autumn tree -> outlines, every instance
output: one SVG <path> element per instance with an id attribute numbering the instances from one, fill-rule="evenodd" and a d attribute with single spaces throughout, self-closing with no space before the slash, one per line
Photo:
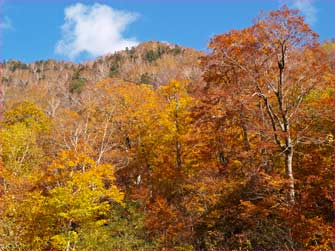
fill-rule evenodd
<path id="1" fill-rule="evenodd" d="M 330 224 L 331 201 L 328 193 L 332 189 L 330 175 L 331 165 L 328 161 L 332 151 L 330 145 L 332 130 L 327 121 L 331 118 L 330 113 L 333 109 L 328 99 L 333 91 L 332 83 L 334 76 L 331 68 L 332 64 L 324 50 L 325 46 L 320 46 L 317 41 L 317 34 L 312 31 L 297 11 L 284 7 L 280 10 L 262 14 L 251 27 L 241 30 L 233 30 L 213 38 L 210 44 L 213 52 L 201 60 L 204 71 L 204 78 L 207 84 L 204 89 L 202 99 L 205 103 L 208 111 L 200 118 L 218 129 L 216 133 L 217 143 L 212 146 L 223 169 L 223 184 L 234 192 L 214 190 L 220 193 L 223 199 L 210 205 L 210 209 L 203 214 L 204 219 L 199 224 L 198 233 L 205 232 L 206 239 L 210 233 L 214 235 L 209 242 L 219 245 L 233 241 L 226 248 L 271 248 L 275 246 L 289 248 L 330 248 L 332 244 L 329 229 Z M 263 224 L 262 229 L 268 229 L 268 235 L 279 237 L 272 239 L 265 235 L 258 235 L 248 231 L 256 225 L 248 225 L 245 216 L 256 218 Z M 313 192 L 322 182 L 322 199 L 314 197 Z M 313 206 L 319 199 L 323 200 L 322 214 L 319 206 Z M 230 208 L 234 208 L 235 217 L 227 217 Z M 272 177 L 272 181 L 267 184 L 261 181 L 266 177 Z M 241 186 L 249 191 L 246 197 Z M 286 199 L 282 198 L 282 192 L 286 190 Z M 241 246 L 234 246 L 241 238 Z M 285 170 L 285 179 L 282 178 L 282 170 Z M 225 243 L 219 244 L 222 237 Z M 245 230 L 240 224 L 248 226 Z M 322 103 L 325 108 L 317 107 Z M 319 229 L 319 236 L 314 229 Z M 308 186 L 310 193 L 305 192 Z M 270 219 L 276 219 L 274 224 Z"/>
<path id="2" fill-rule="evenodd" d="M 234 30 L 213 38 L 209 46 L 214 50 L 203 62 L 205 69 L 205 79 L 209 82 L 224 82 L 228 88 L 234 88 L 231 84 L 237 85 L 245 95 L 242 97 L 238 95 L 241 104 L 254 103 L 257 97 L 260 102 L 259 114 L 263 132 L 271 132 L 273 139 L 279 150 L 285 157 L 285 166 L 288 183 L 288 201 L 292 206 L 295 201 L 295 195 L 293 169 L 293 160 L 294 148 L 299 142 L 300 135 L 309 127 L 296 131 L 295 128 L 301 120 L 297 113 L 304 109 L 305 97 L 317 86 L 321 87 L 326 82 L 325 75 L 327 67 L 322 60 L 323 54 L 317 43 L 317 34 L 311 30 L 297 11 L 284 7 L 280 10 L 261 15 L 253 26 L 240 31 Z M 229 98 L 237 98 L 235 93 L 231 93 Z"/>
<path id="3" fill-rule="evenodd" d="M 25 236 L 29 234 L 28 223 L 24 222 L 23 215 L 30 217 L 28 210 L 32 209 L 33 200 L 28 200 L 31 189 L 33 190 L 41 176 L 40 167 L 47 160 L 43 156 L 42 137 L 49 133 L 51 123 L 47 116 L 39 107 L 32 103 L 28 102 L 21 102 L 14 105 L 12 109 L 7 110 L 4 114 L 4 118 L 0 131 L 1 143 L 0 148 L 3 165 L 0 171 L 0 178 L 1 182 L 0 193 L 0 208 L 1 218 L 0 237 L 1 235 L 0 247 L 4 249 L 18 249 L 25 248 Z M 39 200 L 36 200 L 36 208 L 39 204 Z"/>

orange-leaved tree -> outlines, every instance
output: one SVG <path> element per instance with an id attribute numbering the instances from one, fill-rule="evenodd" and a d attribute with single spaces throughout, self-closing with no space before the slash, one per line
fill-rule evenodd
<path id="1" fill-rule="evenodd" d="M 253 116 L 255 122 L 251 128 L 260 131 L 263 139 L 277 146 L 279 153 L 285 157 L 285 167 L 288 184 L 288 203 L 294 206 L 295 194 L 293 170 L 293 158 L 295 146 L 300 143 L 300 139 L 305 131 L 309 129 L 307 124 L 303 129 L 296 130 L 297 125 L 301 123 L 301 111 L 304 111 L 306 97 L 314 88 L 322 88 L 327 82 L 326 73 L 330 69 L 323 59 L 324 54 L 317 42 L 317 34 L 313 32 L 296 10 L 290 10 L 285 5 L 282 9 L 261 15 L 251 27 L 241 30 L 233 30 L 227 33 L 213 37 L 209 47 L 214 51 L 202 61 L 205 70 L 204 79 L 210 83 L 219 84 L 226 90 L 222 99 L 235 100 L 240 108 L 241 124 L 245 123 L 245 113 L 249 111 L 249 116 Z M 259 107 L 257 113 L 251 113 L 257 105 Z M 248 139 L 244 133 L 246 147 L 248 147 Z"/>

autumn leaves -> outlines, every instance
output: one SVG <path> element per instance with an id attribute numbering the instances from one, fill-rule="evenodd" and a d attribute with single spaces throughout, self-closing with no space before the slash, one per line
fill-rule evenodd
<path id="1" fill-rule="evenodd" d="M 297 13 L 285 7 L 259 17 L 251 28 L 236 30 L 214 37 L 210 43 L 211 53 L 200 59 L 204 79 L 173 80 L 157 88 L 147 84 L 136 84 L 111 77 L 87 87 L 80 95 L 74 94 L 69 104 L 57 104 L 50 117 L 43 112 L 46 102 L 9 102 L 1 126 L 0 249 L 5 250 L 144 250 L 162 249 L 181 250 L 206 249 L 332 249 L 332 162 L 333 146 L 331 140 L 333 125 L 333 74 L 332 43 L 319 45 L 315 34 Z"/>

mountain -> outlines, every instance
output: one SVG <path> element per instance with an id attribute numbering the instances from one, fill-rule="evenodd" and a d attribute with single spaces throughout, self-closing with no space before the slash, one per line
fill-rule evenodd
<path id="1" fill-rule="evenodd" d="M 1 84 L 5 86 L 6 101 L 24 99 L 26 92 L 37 90 L 40 92 L 43 90 L 53 97 L 71 99 L 71 96 L 82 94 L 90 86 L 108 77 L 129 82 L 140 83 L 152 85 L 156 88 L 161 85 L 168 83 L 170 79 L 186 79 L 192 81 L 199 81 L 201 73 L 198 63 L 198 59 L 204 53 L 189 48 L 185 48 L 178 45 L 151 41 L 140 44 L 136 47 L 129 48 L 112 54 L 105 55 L 94 60 L 76 64 L 72 62 L 50 60 L 42 60 L 27 64 L 17 60 L 12 60 L 2 63 L 1 67 L 2 69 Z"/>

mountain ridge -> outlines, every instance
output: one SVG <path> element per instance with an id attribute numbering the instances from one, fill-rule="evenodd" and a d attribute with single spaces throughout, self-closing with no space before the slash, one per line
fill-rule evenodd
<path id="1" fill-rule="evenodd" d="M 77 63 L 63 60 L 59 61 L 54 59 L 40 60 L 27 64 L 15 59 L 9 60 L 1 63 L 2 74 L 0 82 L 6 86 L 16 85 L 23 86 L 30 84 L 37 84 L 45 80 L 53 82 L 56 79 L 62 83 L 68 82 L 72 78 L 81 78 L 85 79 L 89 82 L 95 82 L 107 77 L 116 77 L 125 78 L 135 82 L 141 82 L 159 85 L 169 81 L 168 77 L 163 78 L 158 74 L 159 70 L 155 66 L 166 68 L 173 68 L 177 72 L 176 68 L 180 68 L 185 70 L 189 66 L 197 69 L 197 58 L 203 55 L 203 53 L 190 48 L 183 47 L 175 44 L 164 43 L 156 41 L 150 41 L 139 44 L 138 46 L 113 53 L 101 56 L 93 60 Z M 192 78 L 191 73 L 184 72 L 184 77 L 188 79 Z M 53 73 L 58 72 L 63 74 L 55 78 Z M 170 78 L 176 77 L 177 73 L 170 73 Z M 175 63 L 175 67 L 170 64 Z"/>
<path id="2" fill-rule="evenodd" d="M 155 88 L 168 83 L 172 79 L 183 79 L 193 83 L 201 81 L 201 72 L 198 61 L 200 57 L 204 55 L 203 53 L 190 48 L 186 48 L 175 44 L 164 43 L 156 41 L 143 42 L 137 46 L 99 57 L 94 60 L 80 63 L 76 63 L 67 61 L 58 61 L 53 59 L 41 60 L 26 64 L 18 60 L 10 60 L 1 64 L 1 84 L 4 88 L 5 96 L 5 104 L 16 101 L 24 100 L 27 96 L 31 97 L 43 93 L 50 96 L 57 101 L 47 101 L 59 103 L 65 107 L 70 107 L 74 99 L 80 99 L 80 96 L 88 94 L 90 88 L 100 81 L 109 78 L 120 81 L 151 85 Z M 53 107 L 54 104 L 45 105 L 44 103 L 43 107 Z M 49 114 L 53 113 L 54 108 L 50 108 L 48 112 Z M 36 97 L 35 103 L 41 98 Z"/>

